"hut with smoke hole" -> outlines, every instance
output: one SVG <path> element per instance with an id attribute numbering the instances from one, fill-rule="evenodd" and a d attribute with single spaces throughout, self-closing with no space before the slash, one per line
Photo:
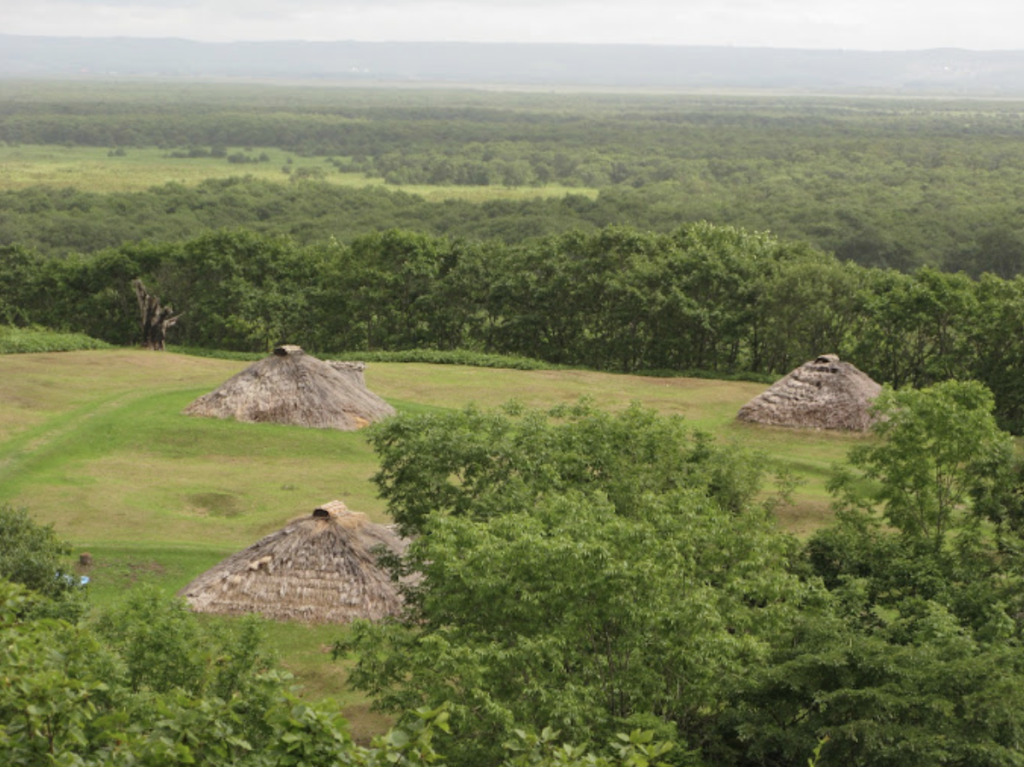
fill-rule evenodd
<path id="1" fill-rule="evenodd" d="M 880 385 L 850 363 L 841 361 L 837 355 L 827 353 L 800 366 L 742 407 L 737 417 L 742 421 L 769 425 L 803 428 L 863 431 L 870 429 L 873 419 L 869 408 L 882 389 Z"/>
<path id="2" fill-rule="evenodd" d="M 408 543 L 392 527 L 371 523 L 363 513 L 349 511 L 342 501 L 333 501 L 319 507 L 310 515 L 296 520 L 244 550 L 226 559 L 196 578 L 179 592 L 196 612 L 226 615 L 260 614 L 273 620 L 293 620 L 311 623 L 343 623 L 359 618 L 378 620 L 397 614 L 402 606 L 402 598 L 397 584 L 378 563 L 380 553 L 402 555 Z"/>
<path id="3" fill-rule="evenodd" d="M 196 399 L 183 412 L 188 415 L 227 418 L 253 423 L 275 423 L 353 431 L 394 414 L 394 410 L 388 403 L 367 389 L 363 373 L 365 366 L 362 362 L 327 362 L 305 353 L 298 345 L 284 345 L 276 348 L 271 356 L 255 363 L 233 377 L 215 390 Z"/>

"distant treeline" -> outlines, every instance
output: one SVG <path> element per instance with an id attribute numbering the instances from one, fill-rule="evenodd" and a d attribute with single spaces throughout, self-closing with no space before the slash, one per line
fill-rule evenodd
<path id="1" fill-rule="evenodd" d="M 770 231 L 785 239 L 805 241 L 846 261 L 909 271 L 923 265 L 979 276 L 987 272 L 1008 278 L 1024 271 L 1024 213 L 1019 212 L 1015 190 L 988 205 L 980 195 L 955 206 L 949 201 L 914 214 L 930 220 L 917 223 L 885 200 L 875 205 L 863 200 L 855 210 L 832 210 L 812 215 L 813 206 L 797 200 L 798 188 L 790 187 L 785 198 L 747 191 L 728 202 L 686 192 L 675 182 L 640 188 L 608 187 L 593 198 L 580 194 L 523 200 L 429 202 L 419 196 L 381 187 L 349 188 L 313 179 L 284 184 L 241 177 L 205 181 L 195 188 L 173 183 L 144 192 L 103 194 L 43 187 L 0 193 L 0 244 L 17 244 L 53 255 L 96 251 L 139 240 L 167 242 L 192 238 L 200 233 L 239 227 L 266 234 L 286 234 L 306 245 L 331 235 L 344 242 L 391 227 L 440 236 L 498 240 L 513 245 L 571 231 L 593 232 L 624 222 L 640 230 L 669 233 L 683 223 L 707 220 L 756 231 Z"/>
<path id="2" fill-rule="evenodd" d="M 527 236 L 618 223 L 667 233 L 683 222 L 709 220 L 805 241 L 859 264 L 909 270 L 922 265 L 1011 276 L 1024 269 L 1024 112 L 1019 103 L 807 98 L 722 98 L 683 96 L 532 94 L 217 86 L 165 87 L 91 84 L 77 88 L 0 83 L 0 142 L 110 147 L 112 154 L 134 147 L 162 147 L 170 153 L 213 152 L 234 148 L 273 147 L 323 160 L 325 173 L 358 173 L 396 185 L 537 187 L 552 183 L 603 190 L 595 208 L 549 202 L 478 211 L 399 198 L 363 197 L 400 216 L 385 225 L 439 234 L 464 234 L 518 241 Z M 88 250 L 113 244 L 120 215 L 155 238 L 202 226 L 244 226 L 302 236 L 304 225 L 323 237 L 325 225 L 346 241 L 369 222 L 352 197 L 337 197 L 326 189 L 265 188 L 253 184 L 206 187 L 196 198 L 175 187 L 103 201 L 88 196 L 32 190 L 0 199 L 0 243 L 20 242 L 47 249 Z M 153 223 L 153 211 L 169 219 Z M 485 230 L 466 231 L 483 221 Z"/>
<path id="3" fill-rule="evenodd" d="M 979 379 L 993 390 L 1003 426 L 1024 433 L 1024 278 L 972 277 L 925 268 L 912 273 L 857 266 L 805 245 L 699 222 L 662 235 L 613 226 L 593 233 L 572 232 L 521 245 L 433 236 L 398 230 L 366 235 L 346 244 L 331 240 L 303 245 L 288 237 L 241 230 L 213 233 L 171 245 L 138 243 L 98 252 L 55 258 L 13 245 L 0 249 L 0 321 L 81 331 L 114 344 L 137 343 L 140 323 L 130 280 L 141 276 L 151 291 L 183 314 L 170 340 L 191 346 L 261 352 L 284 340 L 320 353 L 411 349 L 462 350 L 529 357 L 553 363 L 624 372 L 701 370 L 722 373 L 782 374 L 819 353 L 836 352 L 883 383 L 920 386 L 954 377 Z"/>

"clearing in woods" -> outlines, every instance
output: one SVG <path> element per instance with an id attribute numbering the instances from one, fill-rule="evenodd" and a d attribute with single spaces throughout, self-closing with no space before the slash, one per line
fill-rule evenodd
<path id="1" fill-rule="evenodd" d="M 266 424 L 247 424 L 181 415 L 181 410 L 196 397 L 215 388 L 250 363 L 135 350 L 117 350 L 0 356 L 0 501 L 26 507 L 40 522 L 53 523 L 62 537 L 95 559 L 89 570 L 93 602 L 101 605 L 115 602 L 126 588 L 147 581 L 173 594 L 202 571 L 323 502 L 337 498 L 376 521 L 387 521 L 371 480 L 377 462 L 362 434 Z M 617 409 L 635 401 L 664 413 L 682 414 L 692 426 L 713 433 L 720 442 L 766 453 L 776 465 L 790 467 L 802 481 L 792 506 L 779 511 L 781 525 L 800 536 L 829 521 L 826 473 L 861 436 L 745 425 L 734 421 L 739 407 L 766 387 L 762 384 L 678 378 L 657 378 L 578 371 L 522 371 L 430 364 L 370 363 L 366 371 L 367 385 L 401 411 L 497 406 L 513 398 L 527 406 L 547 407 L 588 397 L 600 408 Z M 339 627 L 273 627 L 270 636 L 310 697 L 335 693 L 345 670 L 321 651 L 339 635 Z M 364 699 L 343 699 L 355 727 L 371 726 Z"/>

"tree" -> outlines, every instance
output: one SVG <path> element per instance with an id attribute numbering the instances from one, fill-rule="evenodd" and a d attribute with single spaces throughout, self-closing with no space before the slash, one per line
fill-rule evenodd
<path id="1" fill-rule="evenodd" d="M 847 609 L 798 618 L 790 642 L 778 645 L 769 661 L 752 668 L 722 720 L 723 742 L 740 764 L 801 764 L 811 742 L 827 740 L 821 751 L 822 764 L 877 765 L 881 767 L 929 767 L 940 764 L 962 767 L 1003 767 L 1022 764 L 1020 745 L 1024 736 L 1024 657 L 1015 642 L 981 642 L 942 606 L 930 601 L 908 599 L 886 610 L 866 600 L 854 581 L 837 594 Z"/>
<path id="2" fill-rule="evenodd" d="M 259 642 L 244 626 L 238 641 L 210 642 L 209 628 L 177 603 L 152 591 L 133 599 L 129 609 L 111 617 L 122 632 L 166 648 L 189 638 L 199 641 L 192 654 L 209 656 L 208 672 L 219 680 L 240 670 L 245 682 L 235 687 L 147 684 L 136 689 L 132 681 L 133 650 L 122 635 L 110 642 L 107 627 L 98 632 L 90 621 L 72 625 L 62 620 L 38 618 L 44 597 L 0 578 L 0 764 L 130 767 L 137 765 L 203 765 L 207 767 L 291 767 L 295 765 L 328 765 L 426 767 L 443 759 L 434 747 L 438 737 L 448 732 L 449 706 L 407 712 L 406 725 L 374 738 L 368 747 L 354 744 L 335 702 L 304 703 L 287 690 L 290 677 L 250 663 Z M 672 747 L 646 730 L 618 736 L 610 759 L 598 759 L 584 747 L 556 747 L 551 729 L 538 736 L 522 730 L 505 749 L 510 767 L 636 767 L 652 764 Z M 148 673 L 149 681 L 172 681 L 167 673 L 181 658 L 174 650 L 166 657 L 150 651 L 144 663 L 163 668 Z M 171 638 L 154 637 L 154 630 L 173 634 Z M 159 626 L 140 625 L 155 617 Z"/>
<path id="3" fill-rule="evenodd" d="M 980 517 L 997 507 L 1004 478 L 1013 476 L 1009 438 L 994 425 L 992 395 L 979 383 L 950 381 L 923 390 L 885 390 L 876 404 L 875 441 L 851 449 L 849 460 L 854 470 L 837 471 L 832 490 L 838 494 L 837 524 L 817 532 L 804 547 L 810 577 L 822 579 L 830 598 L 821 612 L 800 614 L 788 643 L 777 645 L 770 661 L 752 670 L 725 719 L 723 742 L 761 763 L 789 763 L 803 754 L 810 739 L 828 737 L 821 758 L 851 764 L 892 765 L 1021 765 L 1024 659 L 1019 643 L 1024 605 L 1020 546 L 1007 546 Z"/>
<path id="4" fill-rule="evenodd" d="M 143 345 L 148 349 L 159 351 L 164 350 L 165 346 L 167 330 L 176 324 L 181 314 L 174 315 L 171 305 L 162 306 L 159 299 L 148 292 L 141 279 L 135 279 L 132 283 L 135 291 L 141 315 Z"/>
<path id="5" fill-rule="evenodd" d="M 1024 433 L 1024 330 L 1024 278 L 1019 276 L 1011 280 L 1004 280 L 991 275 L 984 275 L 977 284 L 978 310 L 966 328 L 969 338 L 968 352 L 969 368 L 973 376 L 987 385 L 993 392 L 996 402 L 996 416 L 1001 426 L 1015 434 Z"/>
<path id="6" fill-rule="evenodd" d="M 467 412 L 440 416 L 402 416 L 380 427 L 372 437 L 383 459 L 377 480 L 393 514 L 407 530 L 423 533 L 412 544 L 403 570 L 421 573 L 422 580 L 407 592 L 408 614 L 398 624 L 357 624 L 338 650 L 359 655 L 350 682 L 374 695 L 380 708 L 397 713 L 450 700 L 456 741 L 448 751 L 453 764 L 478 764 L 493 761 L 516 727 L 558 727 L 569 740 L 610 738 L 616 731 L 657 723 L 693 746 L 702 746 L 709 723 L 725 703 L 732 680 L 761 658 L 791 623 L 794 612 L 812 590 L 785 571 L 791 545 L 762 507 L 752 504 L 761 472 L 743 456 L 724 451 L 687 430 L 678 419 L 664 419 L 637 406 L 613 416 L 583 405 L 548 414 L 512 408 L 506 413 Z"/>
<path id="7" fill-rule="evenodd" d="M 961 344 L 978 319 L 976 290 L 973 282 L 963 274 L 944 274 L 933 269 L 922 269 L 910 276 L 890 270 L 870 269 L 861 272 L 862 280 L 856 295 L 856 313 L 859 319 L 850 330 L 854 340 L 850 355 L 858 360 L 859 367 L 872 376 L 897 388 L 909 385 L 920 387 L 942 380 L 970 376 L 972 370 L 965 364 L 970 358 Z"/>
<path id="8" fill-rule="evenodd" d="M 832 481 L 832 490 L 847 508 L 880 509 L 887 521 L 907 535 L 928 541 L 934 550 L 941 549 L 951 528 L 966 517 L 971 493 L 992 479 L 993 467 L 1010 459 L 1011 438 L 999 429 L 993 416 L 994 402 L 991 392 L 982 384 L 971 381 L 946 381 L 925 389 L 884 389 L 874 405 L 876 420 L 871 430 L 879 440 L 854 447 L 847 460 L 870 484 L 856 483 L 849 471 L 839 471 Z"/>
<path id="9" fill-rule="evenodd" d="M 75 590 L 79 579 L 71 573 L 66 558 L 71 550 L 69 545 L 58 537 L 52 525 L 40 525 L 33 520 L 25 509 L 16 508 L 6 504 L 0 504 L 0 577 L 22 585 L 48 597 L 59 597 Z"/>
<path id="10" fill-rule="evenodd" d="M 575 490 L 605 494 L 618 513 L 628 517 L 640 511 L 647 493 L 658 495 L 684 490 L 705 495 L 719 508 L 735 514 L 746 510 L 764 480 L 763 457 L 752 453 L 739 460 L 733 452 L 717 446 L 708 434 L 689 428 L 681 417 L 663 417 L 635 403 L 616 415 L 601 411 L 584 399 L 573 405 L 545 411 L 527 409 L 513 402 L 494 412 L 470 407 L 461 412 L 423 415 L 400 415 L 373 426 L 367 434 L 381 462 L 374 479 L 393 519 L 410 535 L 422 532 L 432 515 L 447 514 L 482 519 L 529 508 L 544 494 Z"/>

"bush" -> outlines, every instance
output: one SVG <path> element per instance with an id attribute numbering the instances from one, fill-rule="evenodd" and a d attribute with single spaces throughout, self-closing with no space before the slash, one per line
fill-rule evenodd
<path id="1" fill-rule="evenodd" d="M 25 586 L 46 596 L 57 597 L 77 586 L 78 579 L 66 568 L 65 558 L 70 552 L 70 546 L 59 539 L 52 525 L 42 526 L 33 521 L 26 510 L 2 503 L 0 507 L 0 577 Z"/>
<path id="2" fill-rule="evenodd" d="M 73 622 L 78 620 L 86 609 L 85 592 L 77 576 L 70 571 L 65 558 L 70 552 L 70 546 L 59 539 L 52 525 L 42 526 L 33 521 L 26 510 L 0 503 L 0 578 L 22 585 L 48 598 L 31 604 L 30 611 L 32 616 L 61 618 Z"/>
<path id="3" fill-rule="evenodd" d="M 60 332 L 36 326 L 25 328 L 9 326 L 0 326 L 0 354 L 29 353 L 106 349 L 111 348 L 110 344 L 80 333 Z"/>

